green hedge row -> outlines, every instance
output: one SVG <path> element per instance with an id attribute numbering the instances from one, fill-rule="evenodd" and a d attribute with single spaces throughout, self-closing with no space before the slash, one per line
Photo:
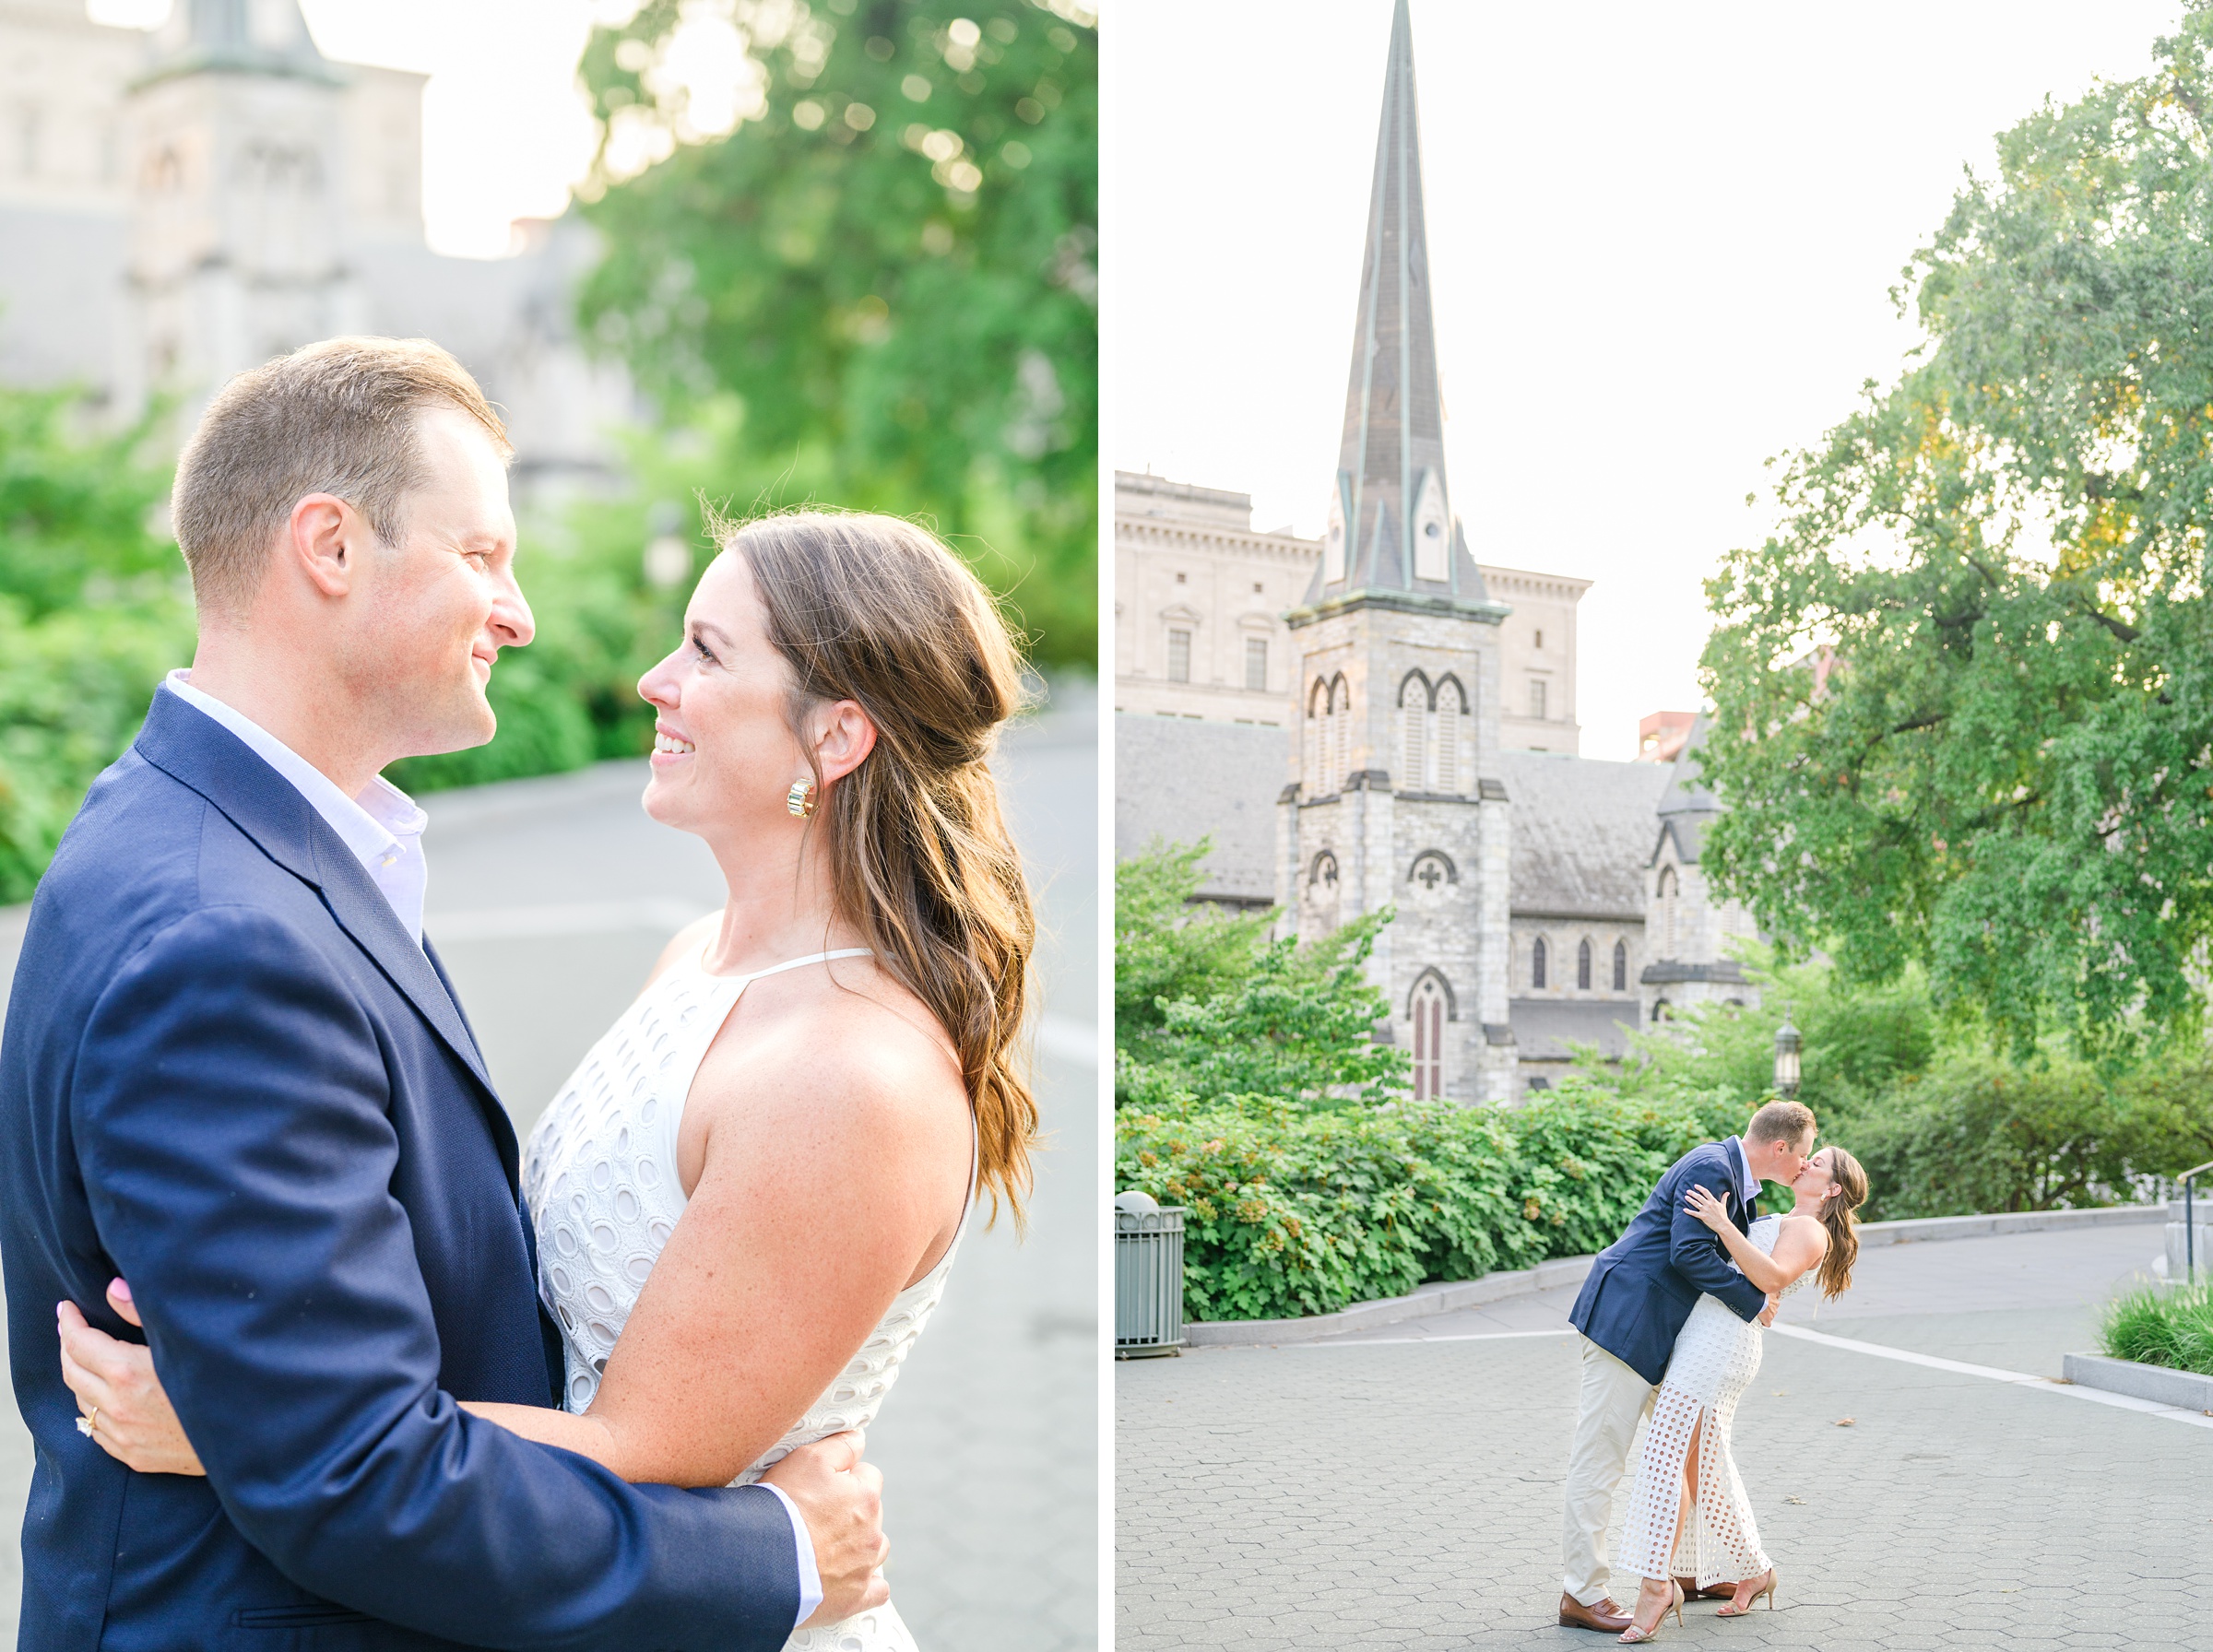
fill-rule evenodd
<path id="1" fill-rule="evenodd" d="M 1428 1280 L 1462 1279 L 1601 1249 L 1619 1235 L 1665 1169 L 1691 1147 L 1726 1130 L 1695 1101 L 1627 1101 L 1573 1080 L 1516 1110 L 1402 1102 L 1388 1107 L 1310 1111 L 1257 1098 L 1237 1098 L 1159 1113 L 1125 1107 L 1118 1116 L 1117 1184 L 1185 1208 L 1185 1304 L 1190 1320 L 1287 1317 L 1331 1312 L 1360 1301 L 1402 1294 Z"/>

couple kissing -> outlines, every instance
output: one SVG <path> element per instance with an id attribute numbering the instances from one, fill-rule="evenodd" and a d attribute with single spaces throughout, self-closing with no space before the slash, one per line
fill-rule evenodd
<path id="1" fill-rule="evenodd" d="M 1731 1453 L 1735 1406 L 1759 1367 L 1764 1335 L 1780 1300 L 1815 1275 L 1829 1299 L 1848 1289 L 1858 1246 L 1853 1212 L 1868 1195 L 1865 1174 L 1852 1154 L 1832 1144 L 1816 1150 L 1813 1112 L 1795 1101 L 1773 1101 L 1755 1113 L 1743 1135 L 1695 1148 L 1667 1171 L 1620 1238 L 1595 1258 L 1569 1316 L 1579 1335 L 1581 1387 L 1564 1501 L 1562 1625 L 1615 1633 L 1623 1642 L 1646 1641 L 1687 1598 L 1729 1596 L 1716 1615 L 1738 1616 L 1763 1599 L 1771 1611 L 1778 1581 Z M 1614 1504 L 1641 1421 L 1646 1432 L 1623 1528 L 1623 1564 L 1640 1580 L 1634 1609 L 1626 1611 L 1611 1598 L 1607 1537 Z M 1789 1213 L 1755 1216 L 1761 1182 L 1784 1183 L 1794 1196 Z"/>

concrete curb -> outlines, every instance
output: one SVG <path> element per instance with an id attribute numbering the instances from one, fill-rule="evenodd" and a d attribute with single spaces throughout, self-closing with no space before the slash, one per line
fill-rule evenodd
<path id="1" fill-rule="evenodd" d="M 1376 1328 L 1406 1320 L 1455 1311 L 1559 1286 L 1582 1282 L 1594 1258 L 1589 1256 L 1550 1260 L 1531 1269 L 1497 1271 L 1473 1280 L 1432 1282 L 1407 1295 L 1357 1304 L 1334 1313 L 1296 1318 L 1255 1321 L 1185 1322 L 1183 1341 L 1186 1347 L 1237 1346 L 1312 1340 L 1351 1330 Z"/>
<path id="2" fill-rule="evenodd" d="M 2067 1383 L 2106 1390 L 2162 1405 L 2213 1414 L 2213 1375 L 2179 1371 L 2094 1354 L 2071 1352 L 2064 1355 L 2063 1376 Z"/>
<path id="3" fill-rule="evenodd" d="M 1582 1281 L 1595 1258 L 1587 1256 L 1552 1260 L 1530 1269 L 1497 1271 L 1473 1280 L 1429 1283 L 1406 1295 L 1358 1304 L 1334 1313 L 1295 1318 L 1250 1321 L 1186 1322 L 1183 1346 L 1193 1348 L 1267 1345 L 1310 1341 L 1352 1331 L 1372 1329 Z M 1859 1231 L 1863 1247 L 1980 1237 L 2037 1231 L 2165 1221 L 2166 1204 L 2060 1211 L 2000 1213 L 1863 1224 Z"/>
<path id="4" fill-rule="evenodd" d="M 2039 1231 L 2163 1222 L 2169 1218 L 2166 1203 L 2056 1211 L 1996 1213 L 1865 1224 L 1860 1229 L 1862 1248 L 1915 1242 L 1978 1237 Z"/>

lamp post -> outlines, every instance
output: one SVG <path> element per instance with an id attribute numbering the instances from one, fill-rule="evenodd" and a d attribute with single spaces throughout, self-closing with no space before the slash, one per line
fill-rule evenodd
<path id="1" fill-rule="evenodd" d="M 1778 1095 L 1786 1100 L 1794 1100 L 1800 1088 L 1802 1035 L 1790 1021 L 1787 1005 L 1783 1021 L 1778 1031 L 1775 1042 L 1774 1087 Z"/>

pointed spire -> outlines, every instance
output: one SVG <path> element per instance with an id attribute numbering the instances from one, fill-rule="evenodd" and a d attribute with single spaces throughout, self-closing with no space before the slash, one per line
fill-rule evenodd
<path id="1" fill-rule="evenodd" d="M 1407 0 L 1396 0 L 1374 170 L 1343 433 L 1322 560 L 1308 603 L 1369 593 L 1396 592 L 1485 608 L 1491 606 L 1453 510 L 1445 473 L 1442 404 L 1436 357 L 1411 30 Z"/>

